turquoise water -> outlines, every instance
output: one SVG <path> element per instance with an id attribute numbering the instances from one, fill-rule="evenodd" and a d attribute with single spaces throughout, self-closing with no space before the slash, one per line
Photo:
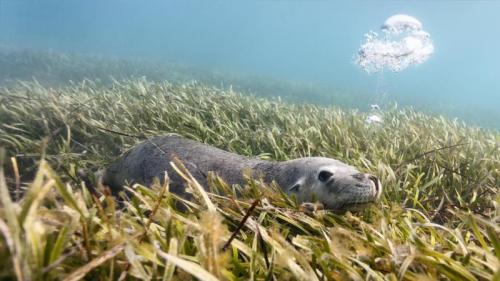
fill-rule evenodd
<path id="1" fill-rule="evenodd" d="M 202 68 L 246 75 L 257 75 L 330 86 L 343 93 L 361 93 L 368 98 L 359 101 L 361 109 L 372 103 L 382 103 L 393 100 L 435 112 L 460 117 L 471 123 L 500 129 L 500 1 L 258 1 L 162 1 L 42 0 L 38 1 L 0 0 L 0 45 L 18 48 L 51 49 L 59 51 L 127 58 L 144 58 L 163 62 L 187 64 Z M 371 30 L 379 32 L 381 26 L 388 17 L 401 13 L 413 16 L 422 22 L 424 28 L 431 36 L 435 50 L 428 60 L 398 73 L 385 72 L 369 75 L 354 64 L 354 58 L 364 39 L 364 34 Z"/>

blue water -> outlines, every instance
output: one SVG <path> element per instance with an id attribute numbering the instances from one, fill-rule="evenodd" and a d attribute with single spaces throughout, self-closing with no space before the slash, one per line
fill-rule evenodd
<path id="1" fill-rule="evenodd" d="M 500 1 L 288 1 L 192 1 L 188 0 L 166 1 L 89 0 L 83 1 L 57 0 L 24 1 L 20 0 L 0 0 L 0 45 L 37 49 L 52 49 L 60 51 L 129 58 L 142 58 L 191 65 L 230 73 L 251 74 L 332 86 L 345 93 L 363 93 L 373 98 L 368 101 L 360 101 L 360 106 L 380 100 L 383 94 L 440 112 L 461 117 L 475 124 L 500 128 Z M 387 17 L 401 13 L 411 15 L 419 19 L 434 41 L 435 52 L 427 62 L 398 73 L 385 72 L 381 75 L 368 75 L 353 64 L 354 55 L 363 41 L 363 35 L 370 30 L 377 31 Z"/>

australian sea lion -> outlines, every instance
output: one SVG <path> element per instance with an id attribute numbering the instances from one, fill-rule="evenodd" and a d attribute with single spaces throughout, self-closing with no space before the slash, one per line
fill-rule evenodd
<path id="1" fill-rule="evenodd" d="M 253 170 L 255 174 L 260 174 L 267 183 L 274 181 L 288 194 L 295 194 L 299 202 L 309 202 L 314 198 L 320 201 L 326 209 L 345 210 L 362 203 L 372 202 L 378 199 L 382 191 L 382 187 L 379 180 L 372 175 L 361 173 L 353 167 L 334 159 L 319 157 L 309 157 L 281 162 L 274 162 L 245 157 L 177 136 L 163 136 L 149 139 L 137 145 L 113 163 L 105 170 L 102 181 L 115 192 L 121 190 L 126 183 L 139 183 L 147 186 L 151 184 L 154 178 L 163 179 L 166 171 L 170 178 L 170 191 L 182 195 L 184 191 L 184 182 L 181 178 L 173 169 L 170 164 L 173 155 L 178 157 L 194 177 L 199 181 L 202 186 L 207 186 L 207 173 L 212 170 L 229 184 L 245 184 L 244 170 Z"/>

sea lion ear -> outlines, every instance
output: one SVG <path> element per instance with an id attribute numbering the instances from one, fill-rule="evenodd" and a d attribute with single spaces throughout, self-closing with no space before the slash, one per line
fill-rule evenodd
<path id="1" fill-rule="evenodd" d="M 290 187 L 288 191 L 291 192 L 299 192 L 300 187 L 300 183 L 297 183 L 295 184 L 291 187 Z"/>
<path id="2" fill-rule="evenodd" d="M 302 186 L 304 180 L 302 179 L 300 179 L 288 188 L 288 192 L 292 192 L 296 193 L 300 191 L 300 187 Z"/>

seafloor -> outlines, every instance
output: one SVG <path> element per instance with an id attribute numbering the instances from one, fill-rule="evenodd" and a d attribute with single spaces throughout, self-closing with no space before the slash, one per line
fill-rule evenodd
<path id="1" fill-rule="evenodd" d="M 385 106 L 378 112 L 383 122 L 367 123 L 368 113 L 346 108 L 353 102 L 334 94 L 330 107 L 305 103 L 310 97 L 301 97 L 301 89 L 277 99 L 282 84 L 252 80 L 233 85 L 238 79 L 218 80 L 220 76 L 191 72 L 198 82 L 191 81 L 189 67 L 172 67 L 141 78 L 146 70 L 159 69 L 134 62 L 80 59 L 59 54 L 31 53 L 12 57 L 9 70 L 1 74 L 4 87 L 0 91 L 0 141 L 1 151 L 0 191 L 0 278 L 24 280 L 130 279 L 271 280 L 444 280 L 498 280 L 500 276 L 500 196 L 500 135 L 498 131 L 483 129 L 438 115 L 431 115 L 396 105 Z M 380 201 L 360 211 L 339 215 L 323 210 L 304 210 L 294 199 L 283 194 L 278 187 L 254 181 L 242 186 L 230 187 L 214 175 L 204 190 L 178 165 L 195 197 L 188 202 L 168 192 L 168 185 L 132 186 L 122 199 L 114 198 L 90 176 L 142 139 L 173 132 L 239 154 L 280 161 L 305 156 L 324 156 L 338 159 L 378 176 L 383 183 L 384 193 Z M 175 208 L 178 203 L 187 205 L 183 212 Z M 258 90 L 250 95 L 247 90 L 249 85 Z M 35 81 L 28 76 L 38 69 Z"/>

